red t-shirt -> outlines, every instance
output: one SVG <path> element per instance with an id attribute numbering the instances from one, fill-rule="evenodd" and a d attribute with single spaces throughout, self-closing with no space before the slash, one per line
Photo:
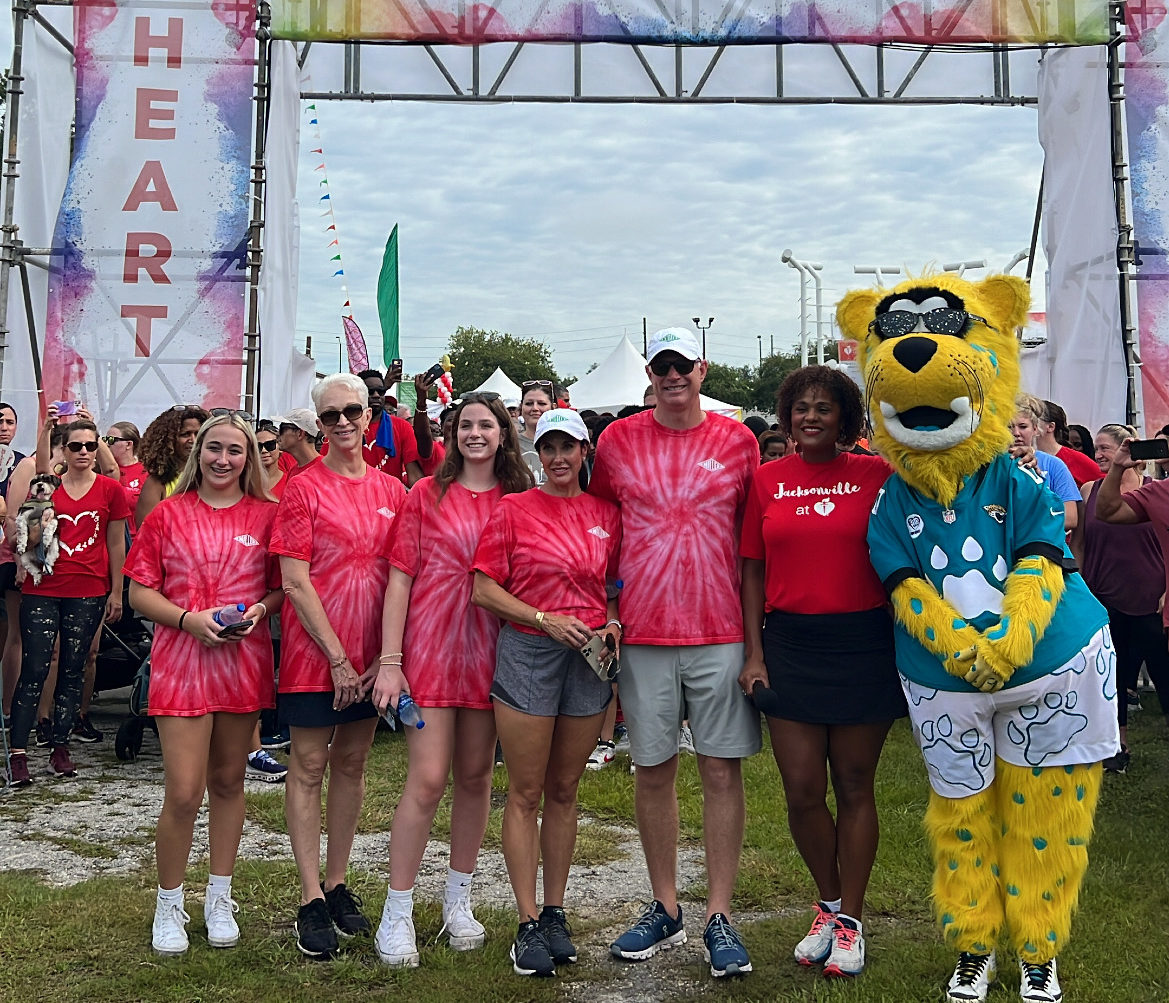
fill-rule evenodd
<path id="1" fill-rule="evenodd" d="M 621 520 L 616 505 L 586 493 L 572 498 L 555 497 L 537 487 L 504 497 L 482 535 L 471 566 L 500 584 L 508 593 L 541 611 L 575 616 L 592 630 L 601 627 L 607 620 L 606 579 L 616 576 L 616 557 L 621 543 Z M 540 629 L 513 623 L 514 628 L 529 634 L 543 634 Z"/>
<path id="2" fill-rule="evenodd" d="M 398 517 L 390 563 L 413 579 L 403 644 L 404 672 L 414 699 L 420 706 L 492 709 L 489 693 L 493 679 L 499 619 L 471 603 L 473 583 L 471 565 L 483 528 L 503 496 L 501 488 L 475 493 L 453 482 L 440 502 L 438 484 L 428 476 L 414 485 Z"/>
<path id="3" fill-rule="evenodd" d="M 120 484 L 127 494 L 132 511 L 136 505 L 143 486 L 148 476 L 141 462 L 137 462 L 120 468 L 121 479 Z"/>
<path id="4" fill-rule="evenodd" d="M 1096 462 L 1083 453 L 1065 446 L 1061 446 L 1054 455 L 1064 462 L 1076 483 L 1077 487 L 1081 487 L 1087 483 L 1103 478 L 1105 475 Z"/>
<path id="5" fill-rule="evenodd" d="M 278 506 L 247 495 L 228 508 L 213 508 L 202 501 L 194 489 L 161 501 L 145 519 L 125 564 L 126 575 L 189 611 L 199 611 L 242 602 L 249 607 L 280 585 L 279 563 L 267 550 Z M 275 706 L 273 649 L 266 617 L 240 642 L 215 648 L 206 647 L 187 632 L 160 624 L 156 626 L 151 649 L 150 714 L 196 716 L 217 712 L 246 713 Z"/>
<path id="6" fill-rule="evenodd" d="M 811 464 L 795 453 L 761 466 L 754 476 L 744 515 L 740 548 L 742 557 L 765 561 L 765 609 L 804 614 L 824 614 L 865 611 L 885 605 L 885 590 L 872 567 L 866 538 L 870 513 L 880 489 L 892 471 L 879 456 L 844 453 L 829 463 Z"/>
<path id="7" fill-rule="evenodd" d="M 657 422 L 651 410 L 612 423 L 599 439 L 589 492 L 620 504 L 623 533 L 619 577 L 624 582 L 619 605 L 626 644 L 693 645 L 743 641 L 738 554 L 740 522 L 752 476 L 759 465 L 759 446 L 750 429 L 731 419 L 707 412 L 701 425 L 683 431 L 669 429 Z"/>
<path id="8" fill-rule="evenodd" d="M 293 472 L 298 469 L 299 465 L 297 460 L 290 452 L 280 451 L 278 462 L 279 468 L 287 473 Z"/>
<path id="9" fill-rule="evenodd" d="M 290 479 L 279 507 L 270 547 L 272 553 L 308 562 L 310 580 L 322 603 L 329 622 L 359 675 L 378 659 L 381 637 L 381 615 L 389 567 L 389 558 L 396 517 L 405 501 L 406 491 L 401 482 L 369 468 L 361 479 L 352 479 L 336 473 L 323 462 L 310 464 Z M 281 692 L 329 692 L 334 689 L 327 657 L 307 633 L 290 601 L 282 609 Z"/>
<path id="10" fill-rule="evenodd" d="M 430 457 L 424 458 L 420 457 L 418 461 L 425 476 L 433 476 L 437 471 L 445 459 L 446 453 L 445 447 L 443 443 L 435 441 L 432 444 Z"/>
<path id="11" fill-rule="evenodd" d="M 110 592 L 111 582 L 107 544 L 107 530 L 111 522 L 127 519 L 131 512 L 125 492 L 117 481 L 99 474 L 82 499 L 73 499 L 62 485 L 53 492 L 52 501 L 56 513 L 59 553 L 52 574 L 43 576 L 39 587 L 29 575 L 22 587 L 25 594 L 61 598 L 77 598 L 103 596 Z"/>
<path id="12" fill-rule="evenodd" d="M 282 498 L 292 473 L 288 471 L 282 471 L 281 478 L 268 488 L 269 493 L 278 501 Z"/>

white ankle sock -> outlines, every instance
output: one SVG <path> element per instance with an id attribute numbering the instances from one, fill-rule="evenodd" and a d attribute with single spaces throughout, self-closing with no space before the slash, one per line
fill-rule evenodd
<path id="1" fill-rule="evenodd" d="M 457 871 L 452 868 L 448 868 L 448 874 L 445 892 L 445 900 L 449 902 L 458 901 L 468 896 L 473 877 L 473 872 L 467 873 Z"/>
<path id="2" fill-rule="evenodd" d="M 826 900 L 821 900 L 821 904 L 831 912 L 837 914 L 840 912 L 842 904 L 842 899 L 838 898 L 830 901 Z"/>
<path id="3" fill-rule="evenodd" d="M 401 891 L 387 888 L 387 902 L 390 916 L 395 919 L 408 918 L 412 916 L 414 887 Z"/>
<path id="4" fill-rule="evenodd" d="M 209 874 L 207 893 L 208 898 L 225 895 L 230 897 L 232 880 L 232 875 L 221 875 Z"/>
<path id="5" fill-rule="evenodd" d="M 157 899 L 159 903 L 183 905 L 184 899 L 184 886 L 182 884 L 172 889 L 165 889 L 159 886 L 157 892 Z"/>

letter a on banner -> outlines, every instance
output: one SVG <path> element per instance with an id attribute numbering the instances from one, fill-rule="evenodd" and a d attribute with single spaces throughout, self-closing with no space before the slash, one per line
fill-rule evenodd
<path id="1" fill-rule="evenodd" d="M 54 234 L 43 365 L 46 399 L 82 399 L 102 424 L 118 418 L 144 425 L 175 402 L 238 407 L 241 398 L 252 82 L 255 58 L 255 4 L 203 1 L 139 3 L 135 0 L 75 0 L 76 132 L 74 155 Z"/>

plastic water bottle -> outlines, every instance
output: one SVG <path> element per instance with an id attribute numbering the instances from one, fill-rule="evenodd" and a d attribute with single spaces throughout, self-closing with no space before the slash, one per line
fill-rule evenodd
<path id="1" fill-rule="evenodd" d="M 247 607 L 241 603 L 227 605 L 213 615 L 214 622 L 221 627 L 225 627 L 242 622 Z"/>
<path id="2" fill-rule="evenodd" d="M 418 707 L 408 693 L 401 693 L 397 707 L 397 716 L 405 727 L 413 726 L 418 729 L 425 727 L 425 722 Z"/>

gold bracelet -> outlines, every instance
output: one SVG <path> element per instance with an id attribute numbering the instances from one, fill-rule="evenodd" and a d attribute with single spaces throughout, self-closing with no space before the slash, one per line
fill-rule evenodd
<path id="1" fill-rule="evenodd" d="M 537 626 L 543 629 L 544 624 L 543 622 L 546 614 L 542 611 L 537 611 L 535 615 L 535 622 Z"/>
<path id="2" fill-rule="evenodd" d="M 340 667 L 349 661 L 347 654 L 336 659 L 330 660 L 330 667 Z"/>
<path id="3" fill-rule="evenodd" d="M 380 656 L 381 659 L 400 658 L 403 656 L 404 652 L 398 652 L 392 653 L 384 654 Z"/>

